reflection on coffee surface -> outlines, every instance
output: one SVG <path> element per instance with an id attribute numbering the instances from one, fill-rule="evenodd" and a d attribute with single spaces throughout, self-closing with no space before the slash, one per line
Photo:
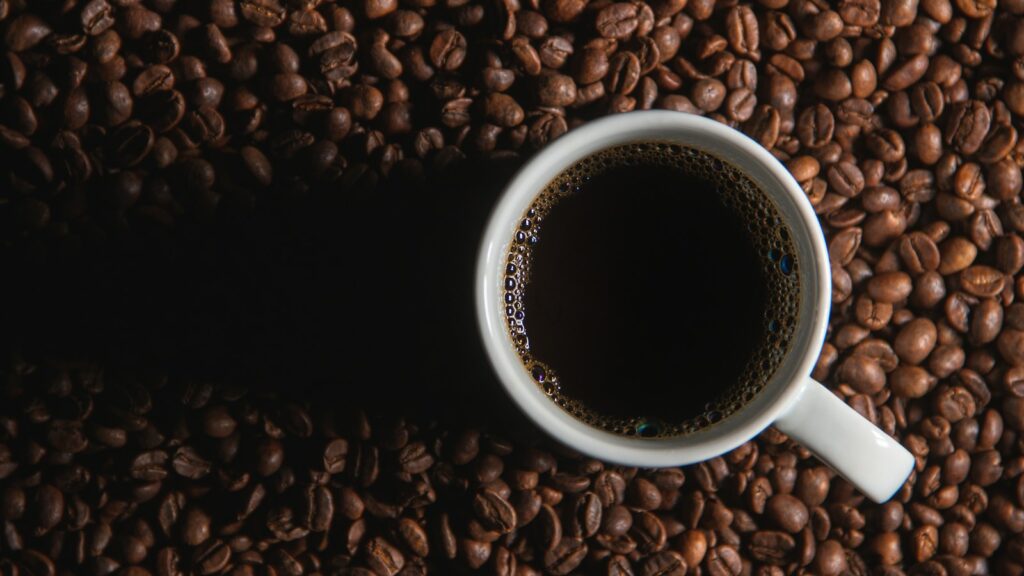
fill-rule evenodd
<path id="1" fill-rule="evenodd" d="M 792 236 L 775 205 L 750 178 L 724 160 L 698 150 L 666 143 L 646 142 L 615 147 L 587 157 L 561 173 L 538 195 L 514 232 L 507 257 L 504 283 L 507 324 L 521 360 L 545 393 L 562 408 L 584 422 L 617 434 L 657 437 L 686 434 L 717 423 L 751 400 L 766 384 L 786 354 L 796 323 L 799 282 Z"/>

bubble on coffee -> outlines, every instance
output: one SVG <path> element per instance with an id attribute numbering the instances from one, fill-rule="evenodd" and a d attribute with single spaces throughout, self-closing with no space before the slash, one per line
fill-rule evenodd
<path id="1" fill-rule="evenodd" d="M 799 289 L 799 263 L 790 230 L 773 202 L 753 180 L 733 165 L 705 151 L 672 143 L 642 142 L 606 149 L 580 160 L 557 176 L 533 201 L 514 232 L 506 258 L 504 285 L 505 314 L 510 335 L 521 360 L 540 389 L 562 409 L 584 423 L 620 435 L 657 438 L 685 435 L 707 428 L 727 418 L 755 398 L 766 385 L 785 357 L 793 338 L 798 313 Z M 761 271 L 767 291 L 759 343 L 741 371 L 738 381 L 726 387 L 695 416 L 679 421 L 672 421 L 641 415 L 626 417 L 603 414 L 564 392 L 557 369 L 532 353 L 526 324 L 528 315 L 525 294 L 530 284 L 532 254 L 543 237 L 545 217 L 563 200 L 586 192 L 586 184 L 609 169 L 628 165 L 650 165 L 676 169 L 712 184 L 720 202 L 742 219 L 761 264 Z"/>

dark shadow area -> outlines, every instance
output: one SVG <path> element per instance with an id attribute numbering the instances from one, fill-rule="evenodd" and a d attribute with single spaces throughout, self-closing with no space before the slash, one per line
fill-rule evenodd
<path id="1" fill-rule="evenodd" d="M 21 350 L 26 356 L 83 357 L 135 372 L 165 371 L 171 378 L 227 381 L 344 406 L 362 406 L 371 412 L 473 423 L 509 418 L 517 425 L 524 421 L 506 398 L 490 370 L 477 335 L 471 290 L 479 236 L 491 207 L 518 164 L 517 159 L 465 160 L 443 175 L 384 179 L 371 186 L 341 187 L 298 198 L 275 198 L 243 217 L 216 217 L 214 222 L 182 224 L 167 234 L 146 236 L 129 230 L 67 246 L 36 238 L 19 238 L 4 255 L 5 347 Z"/>

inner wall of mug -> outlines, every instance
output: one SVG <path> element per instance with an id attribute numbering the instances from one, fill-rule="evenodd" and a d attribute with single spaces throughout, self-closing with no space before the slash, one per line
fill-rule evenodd
<path id="1" fill-rule="evenodd" d="M 774 420 L 812 368 L 823 342 L 830 298 L 827 258 L 818 222 L 802 190 L 780 164 L 762 147 L 740 134 L 709 119 L 675 112 L 650 111 L 618 115 L 592 122 L 565 135 L 542 151 L 514 178 L 491 218 L 481 256 L 481 285 L 478 294 L 482 328 L 488 353 L 497 371 L 514 400 L 538 425 L 573 447 L 594 456 L 631 465 L 650 466 L 686 464 L 711 457 L 741 444 Z M 653 439 L 617 435 L 583 423 L 561 409 L 542 392 L 518 357 L 505 324 L 504 309 L 501 299 L 504 261 L 518 221 L 542 190 L 568 166 L 599 151 L 619 145 L 647 141 L 669 142 L 703 150 L 741 169 L 765 193 L 771 197 L 793 234 L 800 290 L 796 329 L 787 353 L 773 376 L 753 400 L 720 422 L 688 435 Z M 690 215 L 680 215 L 681 223 Z"/>

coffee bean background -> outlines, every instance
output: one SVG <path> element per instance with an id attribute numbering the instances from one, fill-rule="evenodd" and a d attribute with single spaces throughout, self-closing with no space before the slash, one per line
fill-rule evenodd
<path id="1" fill-rule="evenodd" d="M 0 575 L 340 574 L 392 576 L 425 573 L 708 575 L 1016 575 L 1024 572 L 1024 303 L 1024 256 L 1020 124 L 1024 109 L 1024 2 L 985 0 L 653 0 L 649 3 L 572 0 L 0 0 L 0 327 L 3 355 L 0 388 Z M 829 336 L 814 375 L 915 454 L 918 467 L 892 502 L 877 506 L 773 429 L 723 457 L 683 469 L 635 470 L 572 455 L 529 427 L 501 394 L 476 340 L 469 287 L 477 240 L 486 213 L 509 176 L 530 154 L 578 124 L 602 115 L 650 107 L 704 114 L 742 129 L 787 163 L 819 214 L 830 244 L 834 305 Z"/>

